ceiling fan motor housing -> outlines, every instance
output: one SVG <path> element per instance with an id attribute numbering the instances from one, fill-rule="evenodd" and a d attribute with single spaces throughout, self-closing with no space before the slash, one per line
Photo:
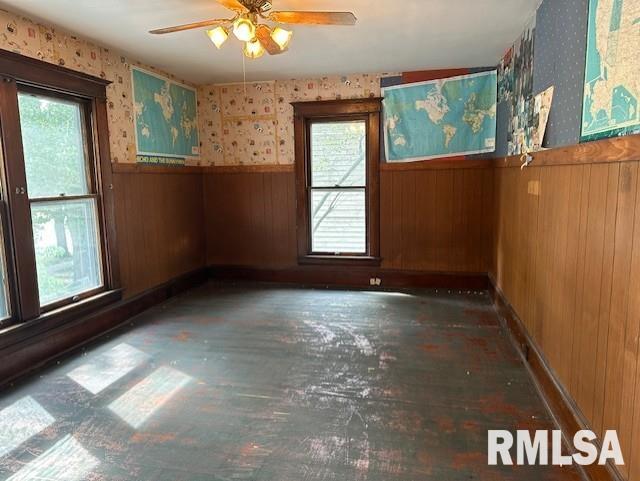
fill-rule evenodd
<path id="1" fill-rule="evenodd" d="M 243 5 L 251 12 L 260 12 L 264 13 L 272 9 L 272 4 L 270 0 L 240 0 Z"/>

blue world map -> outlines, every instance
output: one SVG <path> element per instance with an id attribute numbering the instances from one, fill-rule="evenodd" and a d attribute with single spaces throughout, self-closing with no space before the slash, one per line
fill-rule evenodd
<path id="1" fill-rule="evenodd" d="M 497 90 L 497 71 L 491 71 L 445 79 L 385 88 L 383 92 L 384 96 L 384 124 L 386 156 L 388 162 L 402 162 L 423 160 L 440 157 L 488 152 L 495 151 Z"/>
<path id="2" fill-rule="evenodd" d="M 197 126 L 197 103 L 195 90 L 164 78 L 142 70 L 135 68 L 132 71 L 137 149 L 139 161 L 169 162 L 171 158 L 182 161 L 189 157 L 195 157 L 199 155 L 199 142 Z"/>

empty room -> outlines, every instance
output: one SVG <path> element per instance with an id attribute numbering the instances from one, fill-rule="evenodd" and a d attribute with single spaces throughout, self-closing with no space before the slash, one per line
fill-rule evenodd
<path id="1" fill-rule="evenodd" d="M 0 481 L 640 481 L 640 0 L 0 0 Z"/>

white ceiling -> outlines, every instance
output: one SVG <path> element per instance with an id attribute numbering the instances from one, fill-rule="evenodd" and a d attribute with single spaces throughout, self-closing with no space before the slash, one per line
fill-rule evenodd
<path id="1" fill-rule="evenodd" d="M 267 57 L 247 62 L 247 80 L 256 80 L 310 77 L 340 74 L 408 71 L 452 67 L 468 67 L 496 65 L 504 51 L 519 35 L 527 22 L 531 19 L 540 0 L 273 0 L 275 10 L 351 10 L 359 17 L 356 27 L 314 26 L 292 26 L 294 37 L 289 51 L 277 57 Z M 219 52 L 201 30 L 157 36 L 146 33 L 151 29 L 224 16 L 230 12 L 212 0 L 0 0 L 0 7 L 24 14 L 33 19 L 58 26 L 107 46 L 117 49 L 140 61 L 157 67 L 196 83 L 242 81 L 242 59 L 240 43 L 233 37 Z"/>

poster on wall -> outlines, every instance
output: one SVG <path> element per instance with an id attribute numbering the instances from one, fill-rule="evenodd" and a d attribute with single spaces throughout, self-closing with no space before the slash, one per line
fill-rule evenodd
<path id="1" fill-rule="evenodd" d="M 523 103 L 523 109 L 521 115 L 512 119 L 512 145 L 516 147 L 510 155 L 518 155 L 524 153 L 533 153 L 541 150 L 542 148 L 552 104 L 554 91 L 553 86 Z"/>
<path id="2" fill-rule="evenodd" d="M 640 91 L 640 58 L 637 53 L 640 42 L 640 0 L 589 0 L 589 14 L 582 127 L 582 141 L 586 141 L 628 134 L 640 133 L 640 113 L 639 109 Z"/>
<path id="3" fill-rule="evenodd" d="M 529 152 L 533 152 L 541 150 L 542 148 L 553 100 L 555 87 L 551 86 L 546 90 L 535 96 L 533 106 L 533 128 L 530 140 L 530 145 Z"/>
<path id="4" fill-rule="evenodd" d="M 384 137 L 387 162 L 410 162 L 443 157 L 491 152 L 495 151 L 497 88 L 497 71 L 491 71 L 436 80 L 388 87 L 383 89 L 384 104 Z"/>
<path id="5" fill-rule="evenodd" d="M 132 77 L 137 158 L 137 162 L 152 164 L 171 164 L 184 165 L 187 159 L 195 159 L 200 155 L 197 118 L 197 99 L 196 90 L 157 74 L 134 67 L 132 71 Z"/>
<path id="6" fill-rule="evenodd" d="M 525 152 L 529 143 L 527 139 L 533 126 L 533 110 L 534 106 L 533 91 L 533 70 L 536 21 L 535 17 L 517 41 L 506 53 L 500 63 L 498 71 L 499 97 L 500 102 L 508 102 L 511 113 L 508 134 L 508 155 L 517 155 Z"/>

